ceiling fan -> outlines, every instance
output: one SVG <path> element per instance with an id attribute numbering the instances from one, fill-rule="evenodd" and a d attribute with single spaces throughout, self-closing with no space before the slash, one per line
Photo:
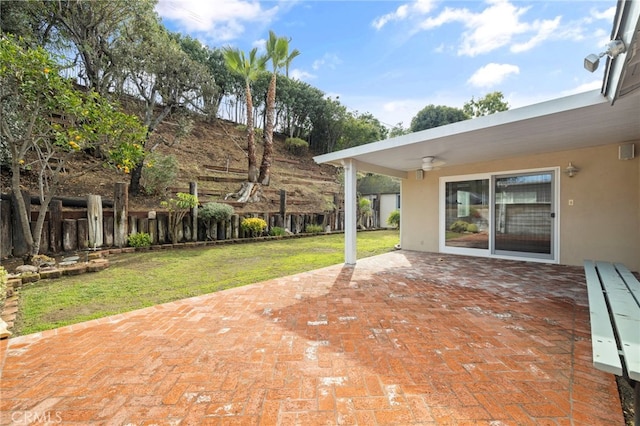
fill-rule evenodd
<path id="1" fill-rule="evenodd" d="M 422 165 L 421 169 L 424 171 L 430 171 L 443 165 L 446 164 L 445 162 L 437 159 L 436 157 L 432 156 L 427 156 L 422 158 Z"/>

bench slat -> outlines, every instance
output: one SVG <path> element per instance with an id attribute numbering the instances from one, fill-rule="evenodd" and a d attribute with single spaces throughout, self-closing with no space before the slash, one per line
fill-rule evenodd
<path id="1" fill-rule="evenodd" d="M 584 266 L 588 292 L 592 340 L 593 362 L 594 367 L 600 370 L 621 376 L 623 371 L 612 326 L 610 320 L 607 306 L 595 265 L 592 261 L 585 260 Z"/>
<path id="2" fill-rule="evenodd" d="M 640 307 L 630 288 L 640 287 L 635 277 L 626 275 L 626 282 L 613 264 L 605 262 L 597 262 L 596 265 L 602 279 L 602 283 L 606 292 L 606 296 L 613 312 L 613 317 L 620 342 L 625 364 L 630 378 L 634 380 L 640 380 Z"/>

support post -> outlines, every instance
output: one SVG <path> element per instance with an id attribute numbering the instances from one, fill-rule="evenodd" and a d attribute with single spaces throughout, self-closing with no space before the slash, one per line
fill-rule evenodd
<path id="1" fill-rule="evenodd" d="M 344 159 L 342 163 L 344 171 L 345 201 L 344 199 L 345 209 L 345 263 L 349 265 L 355 265 L 357 257 L 357 219 L 356 215 L 357 201 L 356 189 L 357 179 L 357 168 L 354 159 Z"/>

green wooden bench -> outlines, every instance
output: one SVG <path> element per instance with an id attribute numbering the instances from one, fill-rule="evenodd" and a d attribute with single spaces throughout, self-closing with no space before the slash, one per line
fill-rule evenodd
<path id="1" fill-rule="evenodd" d="M 634 389 L 635 425 L 640 426 L 640 415 L 638 411 L 640 403 L 640 347 L 640 283 L 632 273 L 623 265 L 619 263 L 585 260 L 584 266 L 588 292 L 590 315 L 592 346 L 593 364 L 594 368 L 626 378 Z"/>

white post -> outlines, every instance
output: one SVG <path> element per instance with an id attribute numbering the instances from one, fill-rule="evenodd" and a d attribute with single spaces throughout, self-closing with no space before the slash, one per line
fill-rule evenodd
<path id="1" fill-rule="evenodd" d="M 349 265 L 355 265 L 357 257 L 357 222 L 356 218 L 357 202 L 356 190 L 357 178 L 357 168 L 354 159 L 347 159 L 342 161 L 344 172 L 345 197 L 344 201 L 345 207 L 345 263 Z"/>

